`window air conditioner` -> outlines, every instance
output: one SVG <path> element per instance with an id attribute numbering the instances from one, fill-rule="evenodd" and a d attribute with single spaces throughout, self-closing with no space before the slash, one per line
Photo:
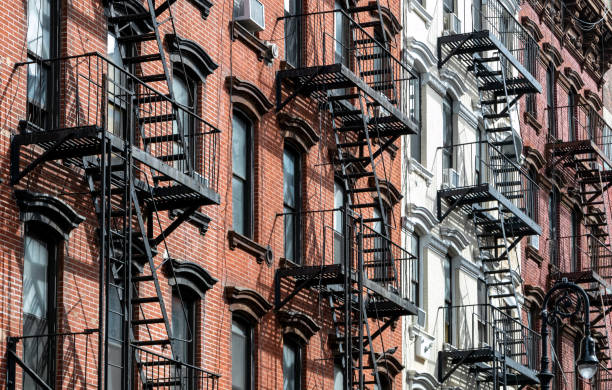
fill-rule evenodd
<path id="1" fill-rule="evenodd" d="M 250 31 L 255 32 L 261 31 L 265 29 L 265 9 L 263 3 L 258 0 L 234 0 L 234 20 L 240 23 Z"/>
<path id="2" fill-rule="evenodd" d="M 448 35 L 459 34 L 461 33 L 461 21 L 455 13 L 451 13 L 445 12 L 443 20 L 443 28 L 444 32 Z"/>
<path id="3" fill-rule="evenodd" d="M 460 179 L 460 175 L 455 169 L 449 168 L 447 168 L 443 170 L 443 184 L 447 186 L 449 188 L 455 188 L 459 187 Z"/>

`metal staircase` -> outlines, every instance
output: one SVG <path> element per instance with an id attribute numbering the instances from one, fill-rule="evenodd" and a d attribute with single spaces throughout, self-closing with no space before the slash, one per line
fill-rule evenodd
<path id="1" fill-rule="evenodd" d="M 58 110 L 60 128 L 41 128 L 29 122 L 21 122 L 20 133 L 14 136 L 11 145 L 11 183 L 16 186 L 25 177 L 47 162 L 62 161 L 80 168 L 92 197 L 99 226 L 100 270 L 104 276 L 104 286 L 100 286 L 100 327 L 104 326 L 104 337 L 100 341 L 99 364 L 99 383 L 109 383 L 112 375 L 120 375 L 125 388 L 216 388 L 219 376 L 177 360 L 177 340 L 173 337 L 171 322 L 157 272 L 171 257 L 165 240 L 202 206 L 219 204 L 217 164 L 219 130 L 174 100 L 172 81 L 162 43 L 159 18 L 173 27 L 171 0 L 156 3 L 148 0 L 145 7 L 137 0 L 107 1 L 109 27 L 120 44 L 122 61 L 132 72 L 96 53 L 47 60 L 65 83 L 57 95 L 64 110 Z M 202 160 L 196 168 L 188 156 L 190 147 L 181 123 L 183 119 L 192 123 L 202 148 Z M 161 213 L 177 210 L 179 215 L 170 223 Z M 109 344 L 120 345 L 120 356 L 110 354 Z M 167 277 L 174 277 L 171 265 Z M 43 149 L 37 155 L 34 145 Z M 159 255 L 163 252 L 164 258 L 160 265 Z M 28 67 L 24 62 L 17 67 Z"/>
<path id="2" fill-rule="evenodd" d="M 321 34 L 320 40 L 323 50 L 308 58 L 296 69 L 282 70 L 277 73 L 277 112 L 287 106 L 298 94 L 314 98 L 328 112 L 336 146 L 335 166 L 338 178 L 342 180 L 346 196 L 344 214 L 345 231 L 352 234 L 345 236 L 341 264 L 325 264 L 303 265 L 296 269 L 279 269 L 276 275 L 276 309 L 278 310 L 303 288 L 312 287 L 322 289 L 328 298 L 335 329 L 334 333 L 339 357 L 342 362 L 347 389 L 363 389 L 382 388 L 378 367 L 381 351 L 376 352 L 373 342 L 399 316 L 416 314 L 416 308 L 405 291 L 400 291 L 400 272 L 408 272 L 408 264 L 415 259 L 391 241 L 388 211 L 383 202 L 385 190 L 382 185 L 386 173 L 385 154 L 400 136 L 417 132 L 417 120 L 406 105 L 401 104 L 400 91 L 409 91 L 418 85 L 418 77 L 391 54 L 383 23 L 381 7 L 377 0 L 363 5 L 346 1 L 344 8 L 285 18 L 300 18 L 300 25 Z M 325 48 L 337 46 L 332 34 L 324 32 L 331 19 L 347 27 L 346 61 L 331 58 Z M 283 99 L 283 85 L 290 81 L 296 90 Z M 283 300 L 281 287 L 286 285 L 292 290 Z M 374 331 L 370 328 L 375 324 L 378 328 Z"/>

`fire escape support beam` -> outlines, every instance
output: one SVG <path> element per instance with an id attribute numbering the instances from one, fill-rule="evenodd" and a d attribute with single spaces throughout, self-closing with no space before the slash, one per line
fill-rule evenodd
<path id="1" fill-rule="evenodd" d="M 371 335 L 371 337 L 372 341 L 376 339 L 379 336 L 395 321 L 400 317 L 396 316 L 395 316 L 390 318 Z M 366 340 L 364 343 L 364 347 L 368 346 L 370 340 Z"/>
<path id="2" fill-rule="evenodd" d="M 40 376 L 23 361 L 16 353 L 16 341 L 9 338 L 7 352 L 8 357 L 7 358 L 7 390 L 15 390 L 15 383 L 16 379 L 15 374 L 15 364 L 18 364 L 38 385 L 42 387 L 46 390 L 53 390 L 48 384 L 44 382 Z"/>
<path id="3" fill-rule="evenodd" d="M 441 201 L 441 197 L 438 195 L 437 199 L 438 203 L 437 211 L 438 215 L 438 218 L 439 222 L 442 222 L 457 206 L 465 197 L 475 191 L 475 187 L 473 187 L 464 192 L 460 197 L 452 203 L 443 215 L 442 216 Z"/>
<path id="4" fill-rule="evenodd" d="M 275 282 L 274 280 L 275 288 L 275 301 L 274 310 L 278 311 L 294 297 L 311 282 L 321 274 L 324 269 L 321 268 L 315 272 L 308 278 L 297 284 L 288 296 L 281 300 L 281 275 L 277 272 L 275 276 Z"/>
<path id="5" fill-rule="evenodd" d="M 461 358 L 461 360 L 454 365 L 439 381 L 440 384 L 442 384 L 468 359 L 477 351 L 473 350 Z"/>
<path id="6" fill-rule="evenodd" d="M 198 206 L 193 206 L 188 208 L 180 215 L 155 238 L 151 242 L 151 247 L 157 247 L 161 243 L 175 230 L 191 216 L 198 208 Z"/>
<path id="7" fill-rule="evenodd" d="M 31 163 L 25 167 L 23 171 L 19 171 L 20 157 L 21 157 L 20 153 L 21 143 L 15 140 L 11 145 L 11 185 L 15 185 L 24 177 L 39 165 L 46 161 L 49 155 L 59 148 L 64 142 L 73 137 L 73 134 L 67 133 L 57 140 L 53 146 L 44 152 Z"/>
<path id="8" fill-rule="evenodd" d="M 471 34 L 466 34 L 466 35 L 456 47 L 452 49 L 450 53 L 443 59 L 441 59 L 442 57 L 442 47 L 440 42 L 440 38 L 438 38 L 438 48 L 437 46 L 438 54 L 438 69 L 441 69 L 445 63 L 449 61 L 451 57 L 455 55 L 472 36 Z"/>
<path id="9" fill-rule="evenodd" d="M 512 100 L 509 104 L 504 107 L 500 113 L 500 114 L 504 114 L 508 112 L 509 107 L 511 107 L 514 105 L 522 98 L 523 94 L 519 94 L 513 99 Z"/>

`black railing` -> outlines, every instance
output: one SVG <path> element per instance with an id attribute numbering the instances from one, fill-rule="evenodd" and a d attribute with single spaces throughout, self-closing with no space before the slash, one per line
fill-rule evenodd
<path id="1" fill-rule="evenodd" d="M 167 94 L 153 88 L 98 53 L 88 53 L 81 55 L 16 64 L 25 72 L 32 66 L 43 64 L 57 75 L 59 89 L 54 98 L 47 101 L 48 106 L 46 110 L 58 116 L 53 120 L 42 120 L 39 105 L 35 98 L 30 97 L 26 106 L 26 119 L 34 126 L 28 126 L 30 130 L 50 131 L 60 129 L 96 127 L 132 143 L 138 148 L 163 161 L 195 179 L 199 180 L 214 190 L 218 191 L 219 137 L 220 130 L 187 108 L 174 103 Z M 49 87 L 39 77 L 36 85 L 31 85 L 33 81 L 29 80 L 28 90 L 36 97 Z M 184 158 L 171 158 L 178 155 L 184 155 Z"/>
<path id="2" fill-rule="evenodd" d="M 181 389 L 198 390 L 219 390 L 219 375 L 205 370 L 195 366 L 178 361 L 154 352 L 149 351 L 139 347 L 133 346 L 133 350 L 137 363 L 140 368 L 138 383 L 138 388 L 147 389 L 168 389 L 177 390 Z"/>
<path id="3" fill-rule="evenodd" d="M 482 31 L 487 30 L 495 36 L 505 47 L 531 75 L 536 75 L 539 55 L 539 47 L 536 41 L 514 16 L 506 8 L 500 0 L 489 0 L 480 4 L 480 12 L 474 21 L 474 31 Z"/>
<path id="4" fill-rule="evenodd" d="M 453 349 L 464 350 L 490 349 L 506 356 L 518 363 L 533 370 L 538 369 L 540 354 L 540 335 L 514 318 L 494 306 L 487 304 L 444 307 L 439 308 L 438 318 L 444 318 L 446 341 Z"/>
<path id="5" fill-rule="evenodd" d="M 360 215 L 340 209 L 278 214 L 277 224 L 285 225 L 284 229 L 288 226 L 298 226 L 299 252 L 300 265 L 309 266 L 321 266 L 338 264 L 348 266 L 354 271 L 360 270 L 360 258 L 363 265 L 363 273 L 366 278 L 383 286 L 388 290 L 411 302 L 416 299 L 410 285 L 410 277 L 418 267 L 417 258 L 381 233 L 380 225 L 374 226 L 364 222 Z M 294 232 L 284 230 L 286 240 L 295 237 Z"/>
<path id="6" fill-rule="evenodd" d="M 598 112 L 588 105 L 575 105 L 571 106 L 558 106 L 548 109 L 549 127 L 548 143 L 562 143 L 580 141 L 592 141 L 600 150 L 608 160 L 612 160 L 612 128 L 603 118 Z"/>
<path id="7" fill-rule="evenodd" d="M 471 187 L 488 184 L 504 196 L 513 204 L 521 210 L 528 210 L 530 199 L 539 189 L 536 183 L 529 177 L 528 173 L 519 166 L 514 159 L 507 157 L 516 153 L 514 146 L 510 141 L 505 146 L 495 146 L 487 141 L 477 142 L 453 145 L 441 148 L 443 169 L 442 182 L 443 187 L 452 187 L 456 188 Z"/>
<path id="8" fill-rule="evenodd" d="M 419 102 L 420 94 L 420 77 L 416 72 L 395 57 L 377 34 L 370 32 L 343 10 L 339 9 L 312 13 L 286 16 L 278 18 L 284 22 L 286 56 L 288 64 L 298 69 L 336 64 L 342 64 L 354 73 L 373 89 L 384 96 L 404 114 L 417 124 L 420 122 Z"/>
<path id="9" fill-rule="evenodd" d="M 92 329 L 78 332 L 13 337 L 9 337 L 7 343 L 7 390 L 13 390 L 17 388 L 26 389 L 45 390 L 61 388 L 98 389 L 100 384 L 96 374 L 97 360 L 97 330 Z"/>
<path id="10" fill-rule="evenodd" d="M 600 276 L 608 281 L 612 281 L 612 250 L 605 243 L 603 239 L 591 234 L 585 234 L 581 235 L 567 236 L 554 240 L 549 240 L 549 245 L 551 261 L 554 266 L 554 271 L 560 274 L 576 272 L 594 271 Z M 552 277 L 556 277 L 555 272 Z"/>

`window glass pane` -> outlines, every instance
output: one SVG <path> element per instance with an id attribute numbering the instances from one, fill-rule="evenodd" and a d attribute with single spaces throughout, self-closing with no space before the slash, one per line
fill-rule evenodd
<path id="1" fill-rule="evenodd" d="M 284 177 L 284 199 L 285 205 L 294 208 L 297 206 L 297 191 L 296 187 L 297 171 L 296 171 L 298 162 L 297 161 L 297 155 L 292 150 L 285 148 L 284 153 L 283 163 Z"/>
<path id="2" fill-rule="evenodd" d="M 46 109 L 47 107 L 47 82 L 49 75 L 48 76 L 49 71 L 47 67 L 37 63 L 33 63 L 27 65 L 27 94 L 28 102 L 32 103 L 41 108 Z"/>
<path id="3" fill-rule="evenodd" d="M 233 121 L 232 150 L 232 166 L 234 175 L 238 176 L 244 179 L 247 179 L 248 169 L 248 148 L 250 125 L 240 116 L 234 114 Z"/>
<path id="4" fill-rule="evenodd" d="M 299 390 L 298 386 L 299 384 L 299 348 L 295 344 L 285 342 L 283 348 L 283 390 Z"/>
<path id="5" fill-rule="evenodd" d="M 27 36 L 28 50 L 35 54 L 35 55 L 44 59 L 49 58 L 50 52 L 50 30 L 51 26 L 50 9 L 50 0 L 28 0 L 27 7 L 28 21 Z"/>
<path id="6" fill-rule="evenodd" d="M 250 330 L 247 325 L 237 321 L 232 321 L 232 390 L 247 390 L 249 385 L 251 372 L 250 337 Z"/>
<path id="7" fill-rule="evenodd" d="M 232 180 L 232 197 L 233 219 L 233 229 L 238 233 L 243 235 L 247 234 L 246 223 L 245 206 L 247 201 L 246 196 L 246 183 L 240 179 L 235 176 Z"/>
<path id="8" fill-rule="evenodd" d="M 337 232 L 343 233 L 344 229 L 343 218 L 343 214 L 342 210 L 344 206 L 345 192 L 342 184 L 335 182 L 334 185 L 334 209 L 339 210 L 334 212 L 334 230 Z"/>
<path id="9" fill-rule="evenodd" d="M 296 227 L 296 215 L 294 214 L 285 214 L 284 221 L 285 255 L 286 259 L 295 260 L 295 242 L 294 235 Z M 292 210 L 285 208 L 284 211 L 286 213 L 290 213 Z"/>
<path id="10" fill-rule="evenodd" d="M 184 301 L 182 301 L 178 293 L 179 292 L 174 292 L 172 298 L 172 327 L 173 335 L 177 341 L 177 347 L 176 356 L 183 362 L 193 364 L 193 360 L 190 354 L 191 332 L 192 331 L 190 322 L 193 315 L 192 310 L 192 302 L 190 302 L 183 297 Z"/>
<path id="11" fill-rule="evenodd" d="M 47 243 L 36 238 L 26 235 L 25 239 L 24 258 L 23 285 L 23 313 L 33 316 L 39 319 L 46 319 L 48 314 L 48 267 L 49 255 Z"/>
<path id="12" fill-rule="evenodd" d="M 288 64 L 294 67 L 298 67 L 300 55 L 300 21 L 299 17 L 294 17 L 292 18 L 288 18 L 284 20 L 285 36 L 285 58 Z M 285 16 L 294 15 L 299 14 L 299 0 L 285 0 Z"/>
<path id="13" fill-rule="evenodd" d="M 341 365 L 335 364 L 334 367 L 334 390 L 344 390 L 344 373 L 343 369 Z"/>

